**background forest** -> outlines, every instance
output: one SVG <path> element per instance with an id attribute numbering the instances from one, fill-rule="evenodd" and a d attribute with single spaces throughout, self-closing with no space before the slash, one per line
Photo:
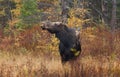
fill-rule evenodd
<path id="1" fill-rule="evenodd" d="M 0 0 L 0 77 L 120 77 L 120 21 L 120 0 Z M 42 22 L 47 20 L 52 21 L 59 21 L 68 24 L 69 27 L 73 27 L 79 29 L 80 29 L 80 35 L 82 48 L 82 52 L 78 61 L 70 62 L 72 63 L 67 63 L 64 65 L 61 64 L 60 56 L 58 52 L 58 43 L 59 43 L 58 39 L 56 39 L 54 35 L 52 35 L 45 31 L 42 31 L 40 27 Z"/>

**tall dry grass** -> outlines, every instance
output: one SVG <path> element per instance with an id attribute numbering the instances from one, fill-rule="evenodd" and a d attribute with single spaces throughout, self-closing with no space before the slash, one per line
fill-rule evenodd
<path id="1" fill-rule="evenodd" d="M 114 32 L 114 35 L 108 30 L 104 28 L 88 28 L 81 31 L 81 39 L 82 51 L 80 56 L 75 60 L 70 61 L 64 64 L 61 63 L 59 54 L 58 53 L 58 49 L 56 45 L 56 40 L 51 40 L 55 38 L 52 37 L 48 34 L 41 32 L 38 27 L 34 27 L 34 29 L 23 31 L 25 32 L 21 32 L 18 36 L 12 36 L 1 38 L 0 50 L 0 77 L 120 77 L 120 52 L 120 32 L 119 30 Z"/>
<path id="2" fill-rule="evenodd" d="M 86 56 L 82 57 L 78 60 L 76 61 L 72 61 L 67 63 L 63 65 L 61 64 L 60 59 L 48 59 L 49 57 L 48 55 L 48 58 L 36 57 L 34 57 L 29 55 L 23 56 L 24 55 L 14 56 L 15 57 L 8 55 L 10 56 L 6 55 L 8 56 L 3 56 L 0 60 L 0 77 L 119 77 L 120 75 L 120 61 L 118 60 L 109 60 L 105 58 L 106 57 L 100 59 L 94 58 L 90 56 Z"/>

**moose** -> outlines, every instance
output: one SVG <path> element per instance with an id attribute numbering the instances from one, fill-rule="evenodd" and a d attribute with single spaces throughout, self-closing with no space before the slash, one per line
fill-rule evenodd
<path id="1" fill-rule="evenodd" d="M 61 61 L 64 62 L 68 62 L 66 61 L 72 60 L 76 58 L 80 55 L 81 51 L 80 35 L 80 32 L 77 30 L 73 28 L 70 28 L 65 24 L 61 22 L 53 22 L 47 21 L 42 23 L 44 24 L 41 26 L 42 30 L 47 30 L 49 33 L 54 34 L 55 34 L 56 37 L 60 40 L 59 47 L 59 52 L 61 57 Z"/>

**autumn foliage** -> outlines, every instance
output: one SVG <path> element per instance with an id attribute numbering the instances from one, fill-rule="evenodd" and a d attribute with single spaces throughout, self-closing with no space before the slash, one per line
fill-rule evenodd
<path id="1" fill-rule="evenodd" d="M 92 18 L 86 19 L 86 14 L 88 14 L 89 13 L 87 9 L 74 8 L 70 9 L 68 21 L 68 26 L 71 27 L 80 28 L 80 37 L 82 49 L 82 51 L 78 59 L 74 61 L 67 62 L 65 65 L 61 64 L 60 56 L 58 52 L 58 45 L 59 41 L 55 37 L 55 36 L 50 34 L 46 31 L 41 30 L 41 28 L 40 28 L 42 20 L 46 20 L 48 19 L 52 21 L 61 21 L 60 10 L 59 2 L 56 0 L 45 0 L 36 0 L 34 1 L 47 3 L 51 6 L 48 8 L 43 7 L 42 10 L 40 5 L 40 9 L 35 9 L 36 13 L 33 14 L 31 13 L 31 16 L 36 16 L 40 15 L 41 19 L 40 20 L 36 19 L 37 22 L 32 23 L 30 19 L 28 24 L 24 22 L 20 16 L 21 14 L 22 0 L 14 0 L 16 4 L 16 8 L 11 10 L 12 14 L 12 20 L 7 21 L 7 26 L 3 28 L 0 28 L 0 77 L 120 77 L 120 30 L 116 28 L 113 32 L 106 24 L 102 23 L 97 23 L 92 20 Z M 30 13 L 33 10 L 31 9 L 30 9 Z M 24 1 L 28 1 L 30 0 L 26 0 Z M 56 6 L 57 4 L 57 7 L 53 7 Z M 50 5 L 55 5 L 53 6 Z"/>

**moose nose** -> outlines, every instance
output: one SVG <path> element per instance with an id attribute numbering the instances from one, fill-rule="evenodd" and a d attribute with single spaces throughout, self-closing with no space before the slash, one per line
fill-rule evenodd
<path id="1" fill-rule="evenodd" d="M 44 30 L 45 29 L 45 25 L 42 21 L 42 23 L 40 27 Z"/>
<path id="2" fill-rule="evenodd" d="M 45 27 L 44 24 L 43 26 L 42 24 L 41 27 L 44 31 Z"/>

